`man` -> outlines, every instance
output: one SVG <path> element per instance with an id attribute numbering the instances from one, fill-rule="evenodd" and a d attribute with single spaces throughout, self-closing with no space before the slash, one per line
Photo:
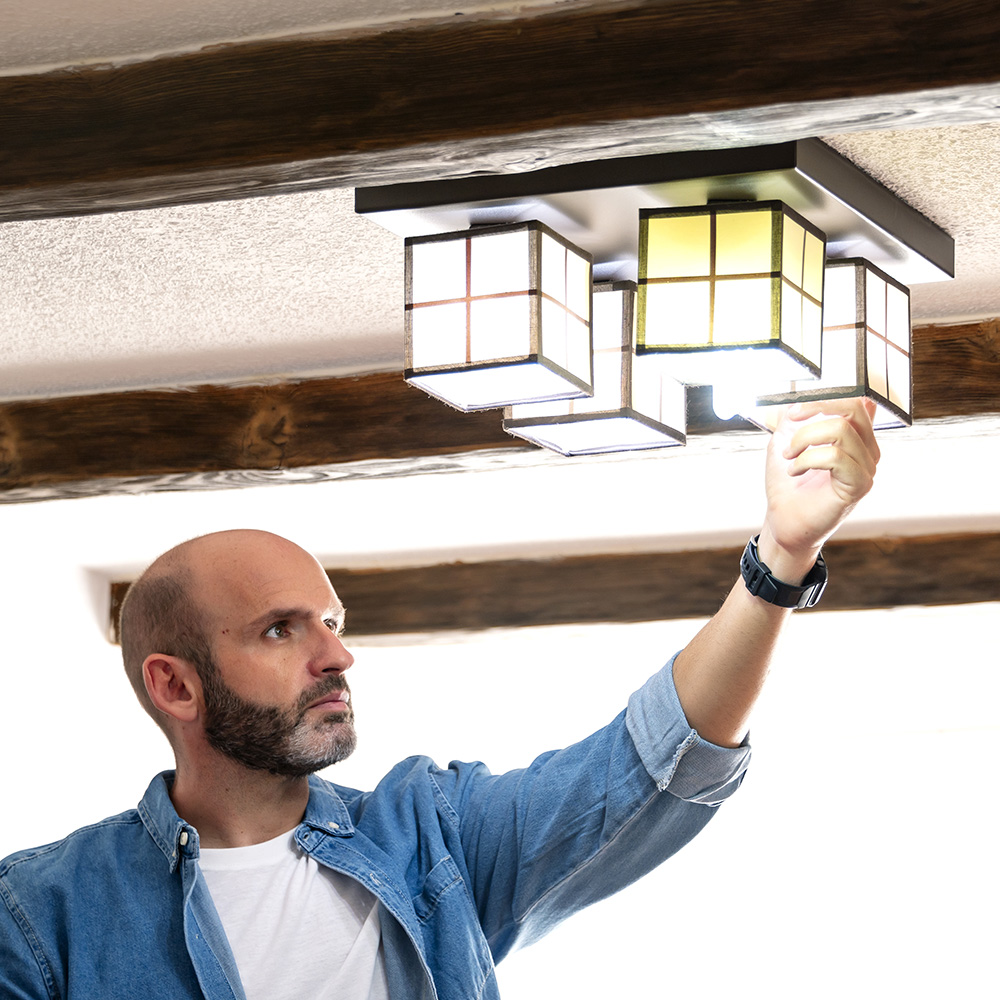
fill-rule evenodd
<path id="1" fill-rule="evenodd" d="M 353 708 L 345 675 L 354 661 L 340 639 L 344 610 L 317 561 L 286 539 L 257 530 L 224 532 L 188 541 L 160 557 L 134 585 L 122 613 L 123 658 L 136 694 L 171 742 L 177 769 L 155 777 L 138 808 L 76 832 L 56 844 L 15 854 L 0 864 L 0 996 L 14 998 L 370 998 L 463 1000 L 498 996 L 493 965 L 515 946 L 534 940 L 566 915 L 617 890 L 654 867 L 691 839 L 739 784 L 750 753 L 745 741 L 750 710 L 761 688 L 773 646 L 790 608 L 822 590 L 821 545 L 871 486 L 878 457 L 868 402 L 856 400 L 793 407 L 767 449 L 765 522 L 723 607 L 680 654 L 642 687 L 612 723 L 574 746 L 544 755 L 523 770 L 492 776 L 482 764 L 454 764 L 443 770 L 424 757 L 405 760 L 367 793 L 323 782 L 312 773 L 347 756 L 354 747 Z"/>

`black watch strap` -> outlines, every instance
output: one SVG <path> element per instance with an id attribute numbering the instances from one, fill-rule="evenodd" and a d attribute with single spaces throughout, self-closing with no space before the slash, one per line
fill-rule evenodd
<path id="1" fill-rule="evenodd" d="M 741 560 L 741 572 L 748 591 L 753 595 L 767 602 L 780 607 L 798 609 L 813 607 L 819 600 L 827 583 L 828 573 L 826 565 L 821 553 L 801 586 L 792 586 L 774 578 L 768 567 L 760 561 L 757 545 L 759 534 L 748 541 Z"/>

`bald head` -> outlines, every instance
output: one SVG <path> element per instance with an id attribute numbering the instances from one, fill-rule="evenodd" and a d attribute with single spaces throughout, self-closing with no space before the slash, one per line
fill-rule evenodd
<path id="1" fill-rule="evenodd" d="M 273 533 L 250 529 L 236 529 L 207 534 L 182 543 L 158 557 L 129 589 L 120 614 L 120 636 L 125 671 L 142 707 L 166 733 L 165 719 L 152 704 L 145 687 L 142 663 L 154 652 L 179 657 L 193 664 L 201 676 L 213 669 L 211 636 L 214 619 L 223 611 L 265 591 L 278 570 L 286 566 L 288 573 L 323 570 L 311 555 L 291 541 Z"/>

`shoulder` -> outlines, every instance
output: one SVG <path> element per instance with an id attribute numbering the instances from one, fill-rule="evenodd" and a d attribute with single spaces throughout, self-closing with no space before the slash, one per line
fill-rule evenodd
<path id="1" fill-rule="evenodd" d="M 314 776 L 311 780 L 313 791 L 332 795 L 339 799 L 351 814 L 356 823 L 364 813 L 370 818 L 373 813 L 381 815 L 391 812 L 403 812 L 412 816 L 423 808 L 439 811 L 451 812 L 450 803 L 460 797 L 464 788 L 480 779 L 488 779 L 492 774 L 483 762 L 451 761 L 447 767 L 442 767 L 429 756 L 415 755 L 398 762 L 384 776 L 372 790 L 362 791 Z"/>
<path id="2" fill-rule="evenodd" d="M 0 860 L 0 881 L 10 884 L 24 878 L 35 880 L 43 879 L 48 872 L 55 872 L 61 880 L 71 876 L 71 872 L 81 866 L 92 867 L 102 856 L 116 857 L 120 845 L 142 830 L 142 823 L 137 810 L 133 808 L 76 830 L 59 840 L 43 845 L 18 851 Z"/>

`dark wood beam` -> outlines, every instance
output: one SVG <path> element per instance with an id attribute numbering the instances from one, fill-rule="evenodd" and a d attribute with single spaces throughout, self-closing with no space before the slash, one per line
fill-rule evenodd
<path id="1" fill-rule="evenodd" d="M 363 636 L 594 622 L 634 622 L 704 617 L 715 613 L 738 574 L 740 549 L 722 548 L 687 552 L 590 556 L 548 560 L 509 560 L 368 571 L 328 569 L 329 577 L 348 610 L 348 634 Z M 886 608 L 917 605 L 951 605 L 1000 600 L 1000 533 L 976 533 L 830 542 L 825 550 L 831 579 L 820 605 L 811 611 Z M 120 582 L 111 585 L 110 637 L 117 642 L 118 611 L 130 583 Z"/>
<path id="2" fill-rule="evenodd" d="M 345 465 L 364 461 L 423 460 L 413 471 L 433 471 L 427 460 L 500 449 L 524 453 L 525 444 L 502 431 L 500 410 L 463 414 L 406 385 L 398 372 L 353 377 L 317 379 L 263 386 L 203 386 L 180 390 L 136 391 L 0 403 L 0 503 L 113 493 L 216 488 L 345 477 Z M 1000 413 L 1000 319 L 979 323 L 914 329 L 914 394 L 916 421 Z M 750 427 L 741 420 L 721 422 L 713 416 L 707 390 L 689 391 L 688 438 Z M 397 475 L 407 470 L 398 466 L 388 470 Z"/>
<path id="3" fill-rule="evenodd" d="M 996 119 L 1000 102 L 1000 6 L 988 0 L 883 0 L 768 0 L 605 0 L 559 4 L 514 18 L 505 13 L 452 17 L 309 36 L 208 47 L 200 51 L 120 65 L 86 66 L 41 74 L 0 78 L 0 220 L 66 215 L 298 190 L 310 186 L 373 184 L 485 171 L 503 172 L 616 155 L 761 143 L 868 128 L 955 124 Z"/>

